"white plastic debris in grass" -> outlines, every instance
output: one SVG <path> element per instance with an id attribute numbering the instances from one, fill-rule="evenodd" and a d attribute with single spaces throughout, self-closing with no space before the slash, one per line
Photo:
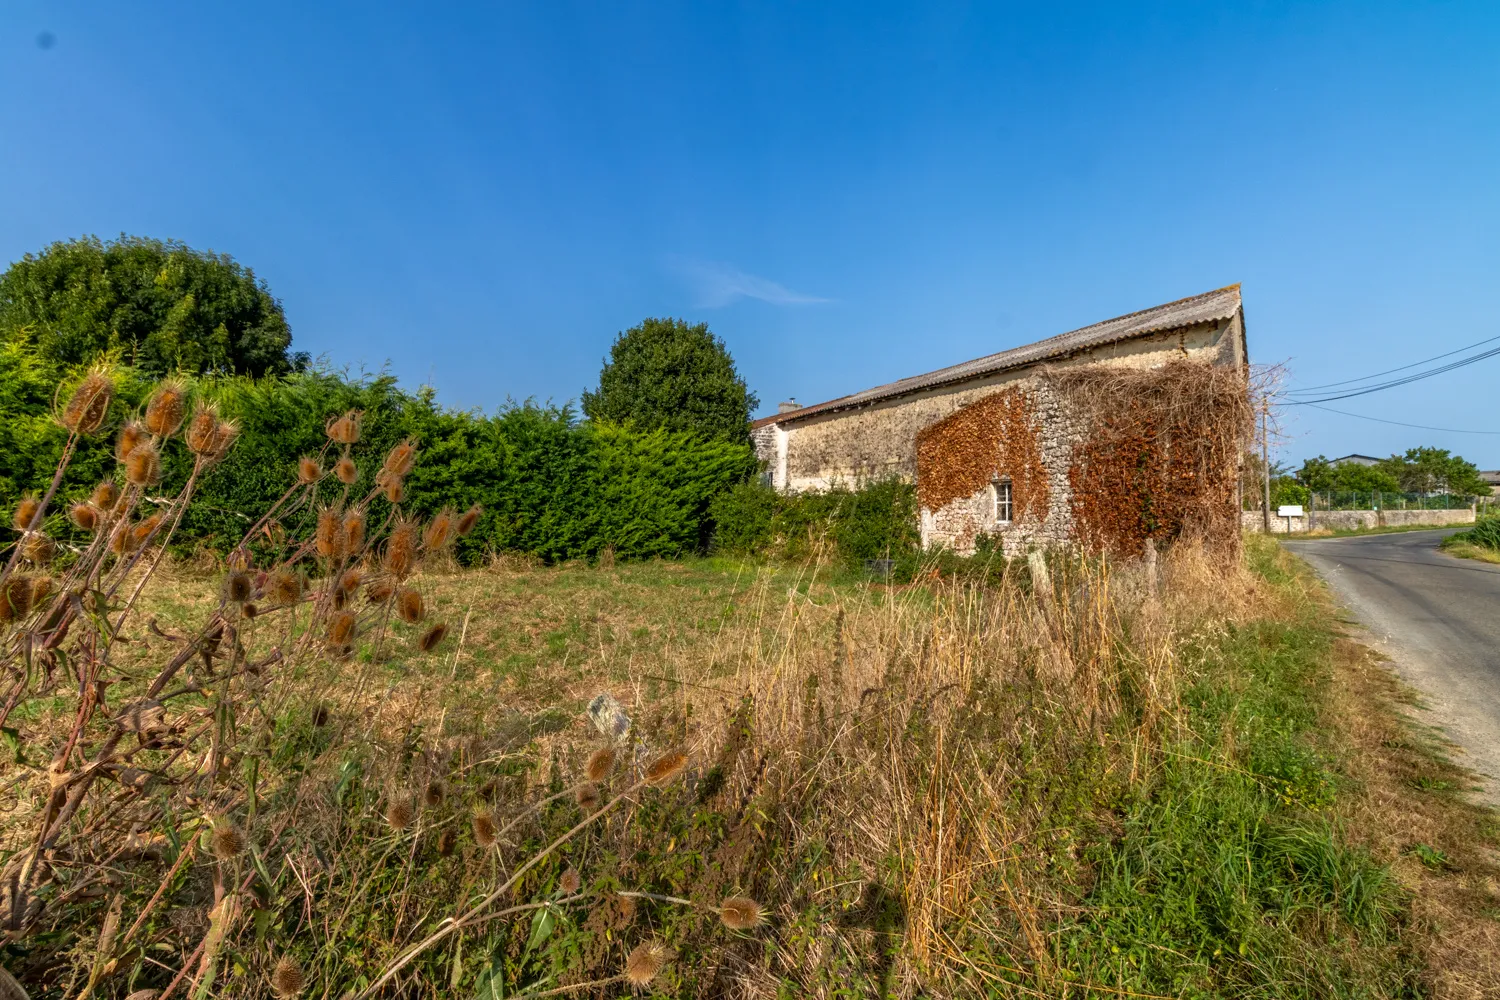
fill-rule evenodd
<path id="1" fill-rule="evenodd" d="M 608 693 L 600 693 L 588 705 L 588 714 L 593 723 L 605 738 L 617 743 L 623 742 L 628 735 L 631 723 L 619 702 Z"/>

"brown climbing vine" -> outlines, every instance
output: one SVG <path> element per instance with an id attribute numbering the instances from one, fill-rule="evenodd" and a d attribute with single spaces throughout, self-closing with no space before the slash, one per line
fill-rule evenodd
<path id="1" fill-rule="evenodd" d="M 917 436 L 918 495 L 921 506 L 935 512 L 957 499 L 974 495 L 998 477 L 1009 477 L 1012 483 L 1013 521 L 1020 522 L 1031 516 L 1046 517 L 1050 481 L 1042 461 L 1041 424 L 1035 412 L 1035 393 L 1016 386 L 996 392 L 923 429 Z"/>

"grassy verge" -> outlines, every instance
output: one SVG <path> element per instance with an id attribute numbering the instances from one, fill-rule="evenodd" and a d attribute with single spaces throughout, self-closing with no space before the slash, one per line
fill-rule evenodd
<path id="1" fill-rule="evenodd" d="M 1500 551 L 1487 546 L 1476 544 L 1469 540 L 1458 536 L 1454 536 L 1444 540 L 1439 547 L 1444 551 L 1459 558 L 1474 559 L 1480 561 L 1500 564 Z"/>
<path id="2" fill-rule="evenodd" d="M 1456 526 L 1434 524 L 1433 525 L 1409 525 L 1327 529 L 1318 529 L 1308 532 L 1296 532 L 1275 536 L 1279 538 L 1301 539 L 1305 538 L 1342 537 L 1438 530 Z"/>
<path id="3" fill-rule="evenodd" d="M 213 747 L 217 779 L 166 739 L 132 752 L 142 785 L 113 784 L 81 815 L 98 837 L 75 841 L 37 935 L 5 943 L 0 959 L 42 994 L 72 994 L 107 964 L 101 995 L 164 988 L 204 940 L 216 940 L 219 995 L 268 996 L 276 962 L 295 957 L 316 996 L 363 990 L 403 955 L 411 955 L 386 994 L 512 996 L 568 986 L 585 995 L 628 995 L 627 955 L 658 944 L 673 957 L 640 991 L 654 996 L 1011 996 L 1332 997 L 1467 996 L 1496 953 L 1489 817 L 1462 803 L 1463 776 L 1398 715 L 1397 691 L 1367 656 L 1338 635 L 1318 587 L 1275 542 L 1253 538 L 1240 568 L 1185 549 L 1165 556 L 1156 586 L 1141 571 L 1056 562 L 1046 582 L 1019 576 L 887 586 L 804 567 L 717 560 L 428 573 L 419 583 L 432 616 L 451 622 L 455 639 L 439 656 L 410 656 L 405 630 L 344 660 L 245 680 L 244 701 Z M 10 718 L 27 765 L 5 789 L 0 844 L 22 852 L 47 801 L 46 747 L 77 710 L 64 692 L 23 704 Z M 127 675 L 164 654 L 217 600 L 218 581 L 182 572 L 164 580 L 121 654 Z M 600 740 L 584 710 L 600 691 L 615 695 L 633 723 L 610 774 L 583 780 Z M 224 716 L 225 690 L 205 676 L 171 705 L 172 731 Z M 478 919 L 415 954 L 409 949 L 532 864 Z M 642 789 L 646 763 L 679 747 L 691 758 L 684 776 Z M 247 623 L 249 656 L 284 639 L 285 623 Z M 114 835 L 111 809 L 155 803 L 136 833 Z M 135 935 L 101 950 L 100 928 L 116 908 Z M 164 788 L 215 787 L 212 801 L 177 802 Z M 246 844 L 228 851 L 216 831 L 230 816 Z M 756 913 L 724 916 L 729 898 L 753 899 Z"/>

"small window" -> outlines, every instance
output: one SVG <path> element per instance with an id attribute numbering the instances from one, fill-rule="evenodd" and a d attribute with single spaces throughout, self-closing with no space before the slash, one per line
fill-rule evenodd
<path id="1" fill-rule="evenodd" d="M 1009 479 L 992 482 L 990 489 L 990 494 L 993 506 L 993 514 L 996 522 L 1004 524 L 1011 522 L 1013 509 L 1012 498 L 1012 485 Z"/>

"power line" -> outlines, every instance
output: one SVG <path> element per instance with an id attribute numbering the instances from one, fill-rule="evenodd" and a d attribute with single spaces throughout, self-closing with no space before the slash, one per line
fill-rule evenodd
<path id="1" fill-rule="evenodd" d="M 1313 392 L 1366 381 L 1378 377 L 1426 364 L 1500 339 L 1500 336 L 1496 336 L 1420 361 L 1364 377 L 1287 391 L 1289 395 L 1307 394 Z"/>
<path id="2" fill-rule="evenodd" d="M 1500 354 L 1500 348 L 1494 348 L 1475 356 L 1402 378 L 1377 385 L 1334 395 L 1320 397 L 1314 400 L 1287 400 L 1287 405 L 1310 405 L 1363 395 L 1408 384 L 1463 367 Z"/>
<path id="3" fill-rule="evenodd" d="M 1353 413 L 1319 405 L 1315 403 L 1304 404 L 1324 411 L 1351 417 L 1404 427 L 1449 433 L 1457 433 L 1491 435 L 1500 435 L 1500 431 L 1472 430 L 1435 427 L 1424 425 L 1419 425 L 1395 421 Z"/>

